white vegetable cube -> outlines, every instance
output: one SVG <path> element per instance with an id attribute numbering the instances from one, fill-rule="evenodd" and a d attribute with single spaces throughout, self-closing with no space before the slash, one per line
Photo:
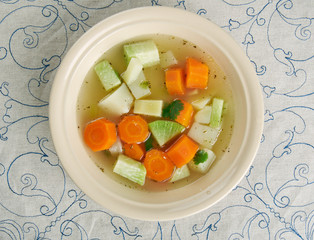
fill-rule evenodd
<path id="1" fill-rule="evenodd" d="M 210 122 L 212 107 L 210 106 L 205 106 L 204 108 L 200 110 L 196 113 L 194 118 L 196 122 L 203 124 L 207 124 L 207 126 Z"/>
<path id="2" fill-rule="evenodd" d="M 188 133 L 188 136 L 201 145 L 201 146 L 211 149 L 212 147 L 215 143 L 216 142 L 221 130 L 219 129 L 221 128 L 213 128 L 207 125 L 204 125 L 197 122 L 194 122 L 190 129 Z"/>
<path id="3" fill-rule="evenodd" d="M 103 60 L 103 61 L 97 64 L 94 68 L 94 69 L 100 80 L 105 89 L 108 91 L 120 85 L 121 83 L 120 79 L 117 74 L 114 70 L 111 65 L 107 60 Z"/>
<path id="4" fill-rule="evenodd" d="M 198 110 L 201 110 L 202 109 L 210 102 L 211 98 L 210 96 L 206 96 L 208 97 L 203 97 L 194 101 L 191 103 L 194 108 Z"/>
<path id="5" fill-rule="evenodd" d="M 118 137 L 116 141 L 109 149 L 110 153 L 114 156 L 119 154 L 123 152 L 122 144 L 120 138 Z"/>
<path id="6" fill-rule="evenodd" d="M 180 180 L 189 176 L 190 176 L 190 172 L 188 167 L 189 166 L 185 165 L 180 168 L 176 168 L 176 169 L 171 178 L 170 177 L 170 182 L 174 182 Z"/>
<path id="7" fill-rule="evenodd" d="M 134 98 L 133 97 L 126 85 L 123 82 L 120 87 L 115 90 L 111 93 L 110 93 L 101 100 L 99 101 L 98 106 L 103 110 L 107 112 L 116 116 L 122 115 L 123 114 L 129 112 L 131 107 L 133 103 Z"/>
<path id="8" fill-rule="evenodd" d="M 125 72 L 121 74 L 122 77 L 126 84 L 129 85 L 135 81 L 136 80 L 137 80 L 139 75 L 143 68 L 143 66 L 140 61 L 136 58 L 131 58 L 130 62 L 129 63 Z"/>
<path id="9" fill-rule="evenodd" d="M 139 114 L 141 114 L 151 116 L 161 117 L 162 111 L 163 101 L 161 100 L 135 100 L 134 105 L 134 113 Z"/>
<path id="10" fill-rule="evenodd" d="M 196 164 L 194 160 L 190 161 L 188 164 L 189 169 L 192 171 L 194 171 L 202 173 L 206 173 L 209 169 L 212 164 L 216 158 L 216 156 L 214 152 L 208 149 L 205 148 L 201 150 L 207 155 L 207 157 L 206 161 Z"/>
<path id="11" fill-rule="evenodd" d="M 160 54 L 160 64 L 161 68 L 165 68 L 164 69 L 173 65 L 176 65 L 178 62 L 173 53 L 171 50 L 167 50 L 169 51 L 163 52 Z"/>
<path id="12" fill-rule="evenodd" d="M 132 83 L 128 85 L 128 86 L 132 93 L 136 100 L 147 96 L 151 94 L 150 87 L 150 83 L 146 78 L 143 71 L 142 70 L 139 74 L 138 78 Z"/>
<path id="13" fill-rule="evenodd" d="M 144 67 L 150 67 L 156 65 L 160 63 L 159 52 L 157 47 L 153 40 L 147 40 L 145 41 L 141 41 L 124 45 L 124 54 L 128 63 L 130 62 L 131 58 L 138 58 Z"/>
<path id="14" fill-rule="evenodd" d="M 141 162 L 134 160 L 122 154 L 120 154 L 115 164 L 113 171 L 114 172 L 142 186 L 144 185 L 146 176 L 146 170 L 144 166 Z"/>

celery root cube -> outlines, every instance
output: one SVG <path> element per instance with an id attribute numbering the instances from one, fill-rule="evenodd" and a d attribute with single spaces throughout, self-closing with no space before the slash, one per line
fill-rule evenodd
<path id="1" fill-rule="evenodd" d="M 171 50 L 169 50 L 165 52 L 160 54 L 160 66 L 165 69 L 166 68 L 177 64 L 178 62 L 173 53 Z"/>
<path id="2" fill-rule="evenodd" d="M 201 110 L 202 109 L 210 102 L 211 98 L 210 96 L 206 96 L 208 97 L 203 97 L 199 99 L 195 100 L 191 103 L 193 107 L 197 109 L 197 110 Z"/>
<path id="3" fill-rule="evenodd" d="M 194 119 L 195 117 L 195 121 L 199 123 L 208 125 L 210 122 L 212 107 L 210 106 L 205 106 L 204 108 L 200 110 L 196 113 Z"/>
<path id="4" fill-rule="evenodd" d="M 206 153 L 206 155 L 207 159 L 204 162 L 198 163 L 195 162 L 194 159 L 188 163 L 188 166 L 190 170 L 202 173 L 204 174 L 205 173 L 209 170 L 212 164 L 216 158 L 216 156 L 214 152 L 208 149 L 205 148 L 201 150 Z"/>
<path id="5" fill-rule="evenodd" d="M 189 176 L 190 176 L 190 172 L 188 166 L 189 165 L 185 165 L 180 168 L 176 168 L 176 169 L 171 178 L 170 177 L 170 182 L 174 182 L 180 180 Z"/>
<path id="6" fill-rule="evenodd" d="M 163 101 L 161 100 L 135 100 L 134 105 L 134 113 L 139 114 L 147 115 L 152 116 L 161 117 L 162 111 Z"/>
<path id="7" fill-rule="evenodd" d="M 98 106 L 104 111 L 110 114 L 117 116 L 121 115 L 125 113 L 129 112 L 134 100 L 133 96 L 130 92 L 124 82 L 119 88 L 110 93 L 101 100 L 99 101 Z"/>
<path id="8" fill-rule="evenodd" d="M 204 125 L 197 122 L 194 122 L 191 127 L 188 133 L 188 136 L 201 145 L 201 146 L 211 149 L 212 147 L 216 142 L 221 130 L 220 128 L 214 128 L 207 125 Z"/>
<path id="9" fill-rule="evenodd" d="M 145 97 L 151 94 L 150 87 L 150 83 L 146 78 L 143 71 L 141 71 L 138 76 L 138 77 L 135 81 L 130 84 L 128 84 L 128 86 L 132 93 L 135 98 L 137 99 Z"/>
<path id="10" fill-rule="evenodd" d="M 131 58 L 131 59 L 127 67 L 126 71 L 121 74 L 122 77 L 124 81 L 127 85 L 129 85 L 135 81 L 138 77 L 143 68 L 143 66 L 140 61 L 136 58 Z"/>

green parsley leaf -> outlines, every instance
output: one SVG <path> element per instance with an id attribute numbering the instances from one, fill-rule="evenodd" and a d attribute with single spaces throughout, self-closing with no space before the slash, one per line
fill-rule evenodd
<path id="1" fill-rule="evenodd" d="M 177 116 L 179 115 L 181 110 L 183 110 L 184 106 L 182 101 L 178 99 L 176 100 L 175 100 L 163 108 L 162 113 L 162 117 L 172 120 L 176 120 Z"/>
<path id="2" fill-rule="evenodd" d="M 153 138 L 151 134 L 150 137 L 146 140 L 144 144 L 145 146 L 145 150 L 148 151 L 152 149 L 153 147 Z"/>
<path id="3" fill-rule="evenodd" d="M 202 150 L 198 150 L 195 155 L 193 159 L 193 160 L 196 166 L 197 165 L 201 163 L 204 163 L 208 158 L 208 153 L 206 151 Z"/>
<path id="4" fill-rule="evenodd" d="M 150 82 L 148 81 L 143 81 L 140 83 L 140 87 L 142 87 L 144 89 L 150 88 Z"/>

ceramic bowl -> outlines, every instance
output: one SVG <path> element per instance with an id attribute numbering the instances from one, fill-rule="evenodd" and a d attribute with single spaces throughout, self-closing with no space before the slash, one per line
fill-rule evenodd
<path id="1" fill-rule="evenodd" d="M 144 220 L 168 220 L 181 218 L 194 214 L 212 206 L 228 194 L 239 182 L 244 176 L 254 159 L 261 139 L 263 124 L 263 101 L 260 87 L 253 67 L 244 52 L 224 30 L 202 17 L 189 12 L 177 9 L 164 7 L 146 7 L 128 10 L 107 18 L 93 27 L 76 42 L 68 52 L 61 64 L 55 77 L 51 93 L 49 114 L 51 132 L 56 151 L 64 168 L 77 186 L 83 190 L 87 195 L 104 207 L 116 213 L 132 218 Z M 235 107 L 235 118 L 233 134 L 229 146 L 230 151 L 225 153 L 213 167 L 209 174 L 205 174 L 199 180 L 177 189 L 159 192 L 141 191 L 127 187 L 114 180 L 108 175 L 103 173 L 89 156 L 80 133 L 77 128 L 76 105 L 81 86 L 87 73 L 104 52 L 121 42 L 144 35 L 155 34 L 156 33 L 176 36 L 189 41 L 201 48 L 213 57 L 231 81 Z"/>

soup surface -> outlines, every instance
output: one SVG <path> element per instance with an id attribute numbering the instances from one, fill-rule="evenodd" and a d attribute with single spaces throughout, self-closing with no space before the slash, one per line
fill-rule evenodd
<path id="1" fill-rule="evenodd" d="M 184 96 L 178 98 L 190 103 L 200 98 L 209 96 L 223 99 L 224 103 L 221 132 L 212 150 L 216 155 L 216 159 L 207 175 L 213 170 L 215 163 L 219 162 L 224 152 L 229 151 L 228 147 L 233 129 L 234 115 L 234 107 L 231 88 L 229 81 L 220 67 L 213 58 L 192 43 L 174 36 L 162 35 L 155 35 L 143 36 L 139 38 L 120 43 L 105 53 L 95 64 L 105 59 L 109 61 L 115 70 L 120 74 L 126 70 L 127 66 L 126 62 L 124 58 L 123 45 L 127 43 L 131 43 L 135 41 L 151 39 L 155 42 L 160 53 L 171 50 L 178 61 L 177 66 L 184 66 L 187 57 L 192 57 L 206 64 L 209 68 L 209 74 L 208 87 L 205 89 L 189 89 Z M 81 88 L 77 104 L 77 118 L 78 130 L 82 136 L 86 124 L 98 118 L 103 117 L 113 121 L 118 124 L 119 119 L 101 110 L 98 106 L 98 102 L 104 98 L 108 93 L 104 88 L 93 68 L 92 68 L 86 76 Z M 108 150 L 98 152 L 94 152 L 86 147 L 90 157 L 104 174 L 108 174 L 112 178 L 118 182 L 128 187 L 140 190 L 149 191 L 165 191 L 184 186 L 197 180 L 201 180 L 202 174 L 192 171 L 189 177 L 183 179 L 175 182 L 156 182 L 147 178 L 144 186 L 141 186 L 128 180 L 113 172 L 113 169 L 117 156 L 113 156 Z M 164 103 L 168 103 L 179 97 L 177 96 L 171 96 L 167 91 L 165 83 L 165 70 L 160 67 L 159 65 L 142 69 L 150 86 L 151 94 L 143 99 L 163 100 Z M 159 119 L 155 117 L 142 116 L 149 122 Z M 162 148 L 167 148 L 170 143 Z"/>

